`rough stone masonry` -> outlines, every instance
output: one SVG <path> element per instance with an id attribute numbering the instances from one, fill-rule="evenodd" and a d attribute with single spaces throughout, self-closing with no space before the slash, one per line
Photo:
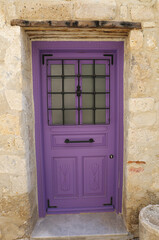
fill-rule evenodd
<path id="1" fill-rule="evenodd" d="M 124 174 L 123 197 L 123 214 L 128 230 L 136 236 L 138 236 L 138 217 L 140 209 L 149 204 L 159 203 L 159 93 L 159 0 L 71 0 L 0 0 L 0 239 L 6 240 L 21 239 L 29 239 L 30 234 L 38 217 L 37 185 L 36 180 L 36 164 L 34 130 L 34 110 L 31 67 L 31 41 L 25 31 L 19 27 L 10 25 L 11 19 L 42 20 L 101 20 L 106 21 L 110 20 L 117 21 L 137 21 L 142 23 L 142 30 L 131 30 L 128 36 L 124 38 L 125 46 L 124 87 Z M 111 36 L 106 32 L 105 39 L 111 41 Z M 80 40 L 80 35 L 76 37 Z"/>

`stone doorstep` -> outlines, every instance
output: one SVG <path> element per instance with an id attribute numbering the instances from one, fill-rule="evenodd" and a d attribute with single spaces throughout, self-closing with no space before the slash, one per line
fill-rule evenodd
<path id="1" fill-rule="evenodd" d="M 93 237 L 84 236 L 86 237 L 73 236 L 75 237 L 71 236 L 73 237 L 57 237 L 57 238 L 55 237 L 51 238 L 53 237 L 47 238 L 31 238 L 31 240 L 133 240 L 133 237 L 132 239 L 132 236 L 126 236 L 128 237 L 124 236 L 126 237 L 122 236 L 105 236 L 101 237 L 97 236 L 96 238 L 95 236 Z M 139 240 L 138 239 L 134 239 L 134 240 Z"/>
<path id="2" fill-rule="evenodd" d="M 123 221 L 122 216 L 112 212 L 113 213 L 94 213 L 72 214 L 62 214 L 48 215 L 44 218 L 39 219 L 36 224 L 34 229 L 31 235 L 31 240 L 77 240 L 128 240 L 133 239 L 133 236 L 128 233 L 126 229 Z"/>
<path id="3" fill-rule="evenodd" d="M 42 238 L 31 238 L 31 240 L 138 240 L 140 239 L 133 239 L 132 236 L 133 235 L 130 235 L 126 236 L 96 236 L 92 237 L 91 235 L 91 237 L 87 236 L 82 237 L 78 236 L 66 237 L 58 237 Z"/>

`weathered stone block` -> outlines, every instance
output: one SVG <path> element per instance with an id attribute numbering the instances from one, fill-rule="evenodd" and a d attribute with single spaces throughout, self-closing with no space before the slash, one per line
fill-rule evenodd
<path id="1" fill-rule="evenodd" d="M 152 71 L 152 69 L 150 63 L 150 56 L 144 53 L 145 52 L 137 51 L 135 54 L 135 51 L 133 51 L 133 53 L 131 63 L 131 70 L 132 68 L 131 74 L 132 78 L 133 78 L 137 80 L 137 84 L 135 81 L 135 87 L 138 83 L 138 88 L 140 88 L 144 87 L 144 82 L 139 83 L 141 82 L 139 81 L 146 79 L 148 80 L 150 78 Z M 135 47 L 135 40 L 134 42 L 134 47 Z M 136 49 L 134 48 L 135 49 L 133 50 L 138 50 Z M 147 83 L 146 86 L 147 88 Z M 137 91 L 136 92 L 137 94 Z"/>
<path id="2" fill-rule="evenodd" d="M 9 24 L 10 23 L 10 19 L 13 19 L 17 17 L 16 14 L 15 7 L 15 3 L 14 5 L 12 0 L 7 0 L 7 6 L 5 10 L 5 24 Z"/>
<path id="3" fill-rule="evenodd" d="M 3 63 L 5 61 L 6 51 L 9 46 L 9 42 L 7 38 L 3 36 L 0 35 L 0 43 L 1 41 L 0 48 L 0 54 L 1 52 L 0 57 L 0 63 Z"/>
<path id="4" fill-rule="evenodd" d="M 24 95 L 23 97 L 22 93 L 18 93 L 14 90 L 6 90 L 5 93 L 6 98 L 9 105 L 12 110 L 16 110 L 20 111 L 23 109 L 24 103 L 23 105 L 24 99 Z"/>
<path id="5" fill-rule="evenodd" d="M 1 154 L 5 154 L 3 155 L 10 154 L 19 154 L 21 155 L 25 153 L 25 144 L 23 140 L 20 136 L 8 135 L 0 135 L 0 146 Z"/>
<path id="6" fill-rule="evenodd" d="M 129 101 L 129 109 L 131 112 L 135 112 L 142 111 L 140 112 L 150 111 L 154 109 L 154 99 L 152 98 L 130 98 Z"/>
<path id="7" fill-rule="evenodd" d="M 72 19 L 72 3 L 69 1 L 60 0 L 48 1 L 38 0 L 30 1 L 32 0 L 26 1 L 22 1 L 16 0 L 15 3 L 17 19 L 18 18 L 22 19 L 35 20 L 33 19 L 38 20 L 65 20 Z"/>
<path id="8" fill-rule="evenodd" d="M 15 35 L 15 36 L 11 42 L 10 40 L 10 44 L 9 46 L 6 50 L 5 59 L 5 63 L 7 67 L 6 71 L 12 73 L 12 77 L 14 76 L 13 73 L 15 74 L 19 71 L 21 71 L 21 52 L 20 50 L 21 48 L 20 35 L 18 36 Z M 11 38 L 13 37 L 12 35 Z M 14 44 L 14 49 L 13 47 Z"/>
<path id="9" fill-rule="evenodd" d="M 29 170 L 28 173 L 28 187 L 30 191 L 34 188 L 36 188 L 37 181 L 36 176 L 36 168 Z"/>
<path id="10" fill-rule="evenodd" d="M 128 10 L 127 6 L 121 6 L 120 9 L 120 18 L 123 20 L 127 20 Z"/>
<path id="11" fill-rule="evenodd" d="M 23 194 L 29 192 L 29 190 L 30 190 L 27 182 L 27 178 L 26 174 L 25 176 L 17 176 L 11 175 L 10 178 L 11 183 L 12 187 L 11 193 L 12 195 L 16 195 Z"/>
<path id="12" fill-rule="evenodd" d="M 149 148 L 152 149 L 152 147 L 157 145 L 158 143 L 158 134 L 156 130 L 153 130 L 142 128 L 138 129 L 129 129 L 128 134 L 128 135 L 127 139 L 130 146 L 134 146 L 136 150 L 136 148 L 141 148 L 145 149 L 145 150 Z M 142 155 L 143 157 L 143 153 L 142 151 Z M 131 153 L 134 154 L 134 152 Z M 147 153 L 146 154 L 147 156 Z"/>
<path id="13" fill-rule="evenodd" d="M 154 19 L 154 15 L 153 8 L 151 8 L 144 6 L 139 6 L 141 5 L 134 7 L 133 6 L 131 10 L 131 14 L 132 20 L 138 21 L 141 20 L 143 21 L 152 20 Z"/>
<path id="14" fill-rule="evenodd" d="M 95 0 L 90 0 L 84 1 L 86 0 L 82 0 L 80 1 L 76 1 L 74 4 L 74 15 L 75 19 L 89 20 L 93 19 L 98 20 L 110 20 L 115 18 L 116 12 L 116 4 L 115 0 L 110 1 L 108 0 L 103 0 L 99 1 Z"/>
<path id="15" fill-rule="evenodd" d="M 17 70 L 13 72 L 11 69 L 11 71 L 7 71 L 6 69 L 5 73 L 7 80 L 5 83 L 5 88 L 9 90 L 14 90 L 20 92 L 22 91 L 22 86 L 24 86 L 24 82 L 22 82 L 22 75 L 20 69 L 18 70 L 20 71 Z M 14 78 L 14 82 L 13 80 Z"/>
<path id="16" fill-rule="evenodd" d="M 150 34 L 152 35 L 148 34 L 145 36 L 146 44 L 147 49 L 152 50 L 156 48 L 157 48 L 157 40 L 153 34 L 154 33 Z"/>
<path id="17" fill-rule="evenodd" d="M 156 0 L 138 0 L 143 3 L 151 6 L 152 5 L 154 5 L 155 1 Z"/>
<path id="18" fill-rule="evenodd" d="M 132 49 L 136 49 L 136 50 L 142 47 L 143 43 L 143 33 L 141 31 L 137 30 L 132 30 L 130 33 L 130 48 Z"/>
<path id="19" fill-rule="evenodd" d="M 8 174 L 0 174 L 0 197 L 4 194 L 10 194 L 11 190 L 11 185 L 10 178 Z"/>
<path id="20" fill-rule="evenodd" d="M 9 104 L 7 102 L 7 101 L 4 94 L 2 93 L 4 92 L 0 92 L 0 114 L 4 114 L 4 113 L 8 112 L 9 109 L 10 111 Z"/>
<path id="21" fill-rule="evenodd" d="M 0 223 L 1 235 L 1 239 L 4 240 L 11 240 L 23 237 L 23 236 L 25 233 L 24 229 L 20 227 L 21 223 L 21 220 L 15 217 L 10 218 L 8 217 L 0 217 Z"/>
<path id="22" fill-rule="evenodd" d="M 4 2 L 1 1 L 0 14 L 0 28 L 3 28 L 5 25 L 5 6 Z"/>
<path id="23" fill-rule="evenodd" d="M 156 120 L 156 112 L 146 112 L 144 113 L 139 113 L 134 116 L 133 121 L 137 127 L 152 126 L 155 124 Z"/>
<path id="24" fill-rule="evenodd" d="M 8 114 L 2 114 L 4 115 L 0 115 L 0 133 L 6 135 L 11 134 L 16 135 L 20 135 L 20 129 L 21 127 L 19 123 L 19 116 Z"/>
<path id="25" fill-rule="evenodd" d="M 156 26 L 155 22 L 143 22 L 142 24 L 143 28 L 154 28 Z"/>
<path id="26" fill-rule="evenodd" d="M 35 193 L 35 189 L 33 189 L 32 192 L 28 192 L 23 194 L 7 195 L 3 196 L 0 200 L 0 208 L 1 216 L 8 216 L 12 218 L 13 220 L 13 217 L 17 217 L 20 218 L 20 224 L 24 224 L 24 220 L 25 221 L 29 220 L 32 216 L 32 214 L 36 208 L 35 194 L 33 194 L 33 192 Z M 33 218 L 38 216 L 36 215 L 37 216 L 33 216 Z M 27 224 L 27 222 L 25 222 L 26 224 Z M 29 223 L 28 221 L 28 225 Z"/>
<path id="27" fill-rule="evenodd" d="M 19 175 L 26 175 L 27 171 L 27 167 L 25 159 L 15 155 L 1 155 L 0 162 L 0 173 L 12 174 Z"/>

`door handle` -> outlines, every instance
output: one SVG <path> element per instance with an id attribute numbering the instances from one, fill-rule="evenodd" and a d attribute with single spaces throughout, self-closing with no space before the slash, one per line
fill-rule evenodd
<path id="1" fill-rule="evenodd" d="M 86 140 L 80 141 L 81 140 L 77 141 L 70 141 L 69 139 L 65 139 L 65 141 L 63 142 L 68 143 L 91 143 L 95 142 L 93 138 L 88 139 L 90 140 Z"/>

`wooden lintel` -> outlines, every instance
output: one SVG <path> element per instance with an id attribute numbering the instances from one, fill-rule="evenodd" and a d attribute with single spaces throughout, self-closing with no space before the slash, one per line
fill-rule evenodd
<path id="1" fill-rule="evenodd" d="M 17 19 L 13 19 L 12 21 L 11 19 L 11 25 L 14 26 L 19 26 L 29 30 L 29 28 L 35 29 L 36 30 L 39 28 L 46 28 L 46 32 L 47 30 L 47 28 L 58 28 L 62 27 L 67 28 L 96 28 L 113 29 L 115 32 L 115 29 L 119 30 L 125 30 L 129 31 L 133 29 L 141 29 L 141 23 L 139 22 L 135 22 L 117 21 L 52 21 L 46 20 L 48 21 L 33 21 Z"/>

